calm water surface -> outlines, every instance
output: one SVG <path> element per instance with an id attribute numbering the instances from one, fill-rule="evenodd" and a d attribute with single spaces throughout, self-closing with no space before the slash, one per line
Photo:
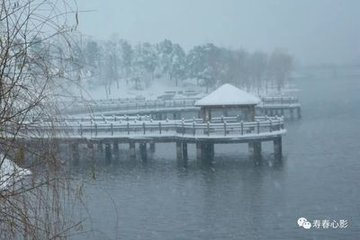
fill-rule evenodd
<path id="1" fill-rule="evenodd" d="M 319 79 L 314 77 L 297 82 L 303 109 L 303 120 L 287 123 L 288 134 L 283 139 L 284 160 L 280 162 L 272 160 L 272 144 L 264 146 L 264 159 L 262 164 L 256 164 L 248 158 L 246 146 L 238 145 L 221 145 L 215 147 L 215 164 L 211 166 L 202 165 L 195 161 L 195 150 L 191 146 L 189 150 L 190 160 L 187 168 L 178 165 L 175 159 L 175 144 L 156 145 L 156 153 L 148 162 L 132 161 L 123 157 L 118 164 L 107 166 L 99 166 L 96 171 L 96 181 L 92 181 L 90 167 L 82 165 L 74 171 L 75 177 L 86 182 L 84 186 L 84 198 L 87 211 L 83 211 L 82 217 L 86 218 L 85 229 L 90 231 L 73 239 L 155 239 L 159 240 L 180 239 L 360 239 L 360 176 L 360 78 L 352 77 Z M 345 229 L 317 229 L 303 230 L 296 225 L 298 217 L 305 217 L 309 220 L 348 220 L 349 226 Z"/>

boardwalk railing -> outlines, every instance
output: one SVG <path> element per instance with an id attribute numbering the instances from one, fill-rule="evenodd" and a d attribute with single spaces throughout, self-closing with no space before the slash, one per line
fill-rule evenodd
<path id="1" fill-rule="evenodd" d="M 144 100 L 125 102 L 118 101 L 110 102 L 106 101 L 104 102 L 100 101 L 96 102 L 86 102 L 82 104 L 75 104 L 69 108 L 63 111 L 69 113 L 80 113 L 93 111 L 94 112 L 118 111 L 125 110 L 123 111 L 137 110 L 160 109 L 193 107 L 197 99 L 186 99 L 164 100 Z"/>
<path id="2" fill-rule="evenodd" d="M 271 134 L 284 132 L 284 122 L 283 118 L 275 117 L 262 117 L 253 122 L 226 121 L 230 118 L 224 118 L 218 121 L 205 123 L 201 123 L 196 120 L 191 122 L 183 120 L 161 121 L 144 121 L 100 123 L 92 122 L 52 126 L 48 124 L 38 125 L 30 125 L 20 129 L 21 135 L 25 137 L 40 137 L 53 136 L 67 138 L 106 138 L 147 136 L 151 137 L 172 136 L 197 137 L 207 137 L 214 138 L 218 137 L 249 136 L 260 135 L 265 136 Z"/>
<path id="3" fill-rule="evenodd" d="M 75 117 L 60 118 L 50 119 L 51 118 L 46 119 L 42 119 L 42 123 L 63 123 L 67 125 L 74 123 L 80 124 L 81 123 L 104 124 L 113 122 L 115 124 L 123 123 L 123 122 L 146 121 L 144 122 L 150 121 L 150 122 L 154 121 L 150 116 L 146 115 L 126 116 L 128 115 L 118 116 L 105 116 L 101 115 L 102 116 Z M 212 118 L 211 123 L 236 122 L 240 122 L 241 118 L 239 114 L 238 116 L 224 117 L 225 116 L 220 117 L 216 117 Z M 199 123 L 203 123 L 203 120 L 200 118 L 194 118 L 190 119 L 176 120 L 171 120 L 167 119 L 166 122 L 173 121 L 180 122 L 178 121 L 183 121 L 186 123 L 190 123 L 194 122 Z M 254 121 L 259 121 L 272 119 L 273 120 L 277 119 L 276 117 L 260 116 L 256 116 Z M 32 124 L 32 120 L 28 120 L 26 124 Z"/>
<path id="4" fill-rule="evenodd" d="M 186 109 L 197 109 L 195 103 L 199 98 L 186 98 L 184 99 L 160 100 L 153 100 L 135 99 L 124 101 L 126 100 L 109 100 L 87 101 L 81 101 L 78 103 L 69 103 L 63 102 L 64 109 L 63 113 L 76 114 L 94 112 L 104 112 L 119 111 L 136 113 L 137 112 L 158 110 L 175 109 L 181 108 Z M 274 105 L 284 107 L 294 105 L 300 105 L 299 101 L 297 97 L 282 96 L 280 97 L 262 97 L 262 103 L 257 106 L 258 108 L 265 107 L 270 107 Z"/>
<path id="5" fill-rule="evenodd" d="M 299 104 L 299 99 L 296 97 L 284 96 L 280 96 L 282 97 L 262 97 L 262 104 L 265 105 L 275 105 L 273 104 L 280 105 L 286 105 Z"/>

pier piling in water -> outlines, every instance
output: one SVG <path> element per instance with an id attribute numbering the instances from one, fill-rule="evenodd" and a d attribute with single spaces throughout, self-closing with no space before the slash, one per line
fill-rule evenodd
<path id="1" fill-rule="evenodd" d="M 188 152 L 187 148 L 188 150 L 187 145 L 187 143 L 183 142 L 182 145 L 182 156 L 184 161 L 187 161 L 188 159 Z"/>
<path id="2" fill-rule="evenodd" d="M 180 161 L 185 161 L 185 163 L 188 159 L 188 155 L 187 144 L 186 142 L 176 142 L 176 152 L 177 160 Z"/>
<path id="3" fill-rule="evenodd" d="M 116 159 L 117 160 L 119 159 L 120 155 L 119 146 L 119 142 L 116 140 L 114 140 L 113 145 L 113 152 Z"/>
<path id="4" fill-rule="evenodd" d="M 250 142 L 248 143 L 249 155 L 252 156 L 253 156 L 255 151 L 254 144 L 254 142 Z"/>
<path id="5" fill-rule="evenodd" d="M 153 142 L 152 141 L 149 145 L 149 149 L 151 153 L 154 153 L 155 151 L 155 143 Z"/>
<path id="6" fill-rule="evenodd" d="M 107 164 L 111 163 L 112 157 L 111 147 L 110 143 L 106 143 L 105 146 L 105 161 Z"/>
<path id="7" fill-rule="evenodd" d="M 196 146 L 197 160 L 212 162 L 214 159 L 214 144 L 212 143 L 200 142 L 202 143 L 196 143 Z"/>
<path id="8" fill-rule="evenodd" d="M 180 142 L 176 142 L 176 154 L 178 162 L 180 160 L 182 160 L 182 143 Z"/>
<path id="9" fill-rule="evenodd" d="M 146 143 L 141 143 L 139 144 L 141 159 L 143 161 L 147 161 L 147 148 Z"/>
<path id="10" fill-rule="evenodd" d="M 301 109 L 299 106 L 297 109 L 297 114 L 299 119 L 302 117 L 301 113 Z"/>
<path id="11" fill-rule="evenodd" d="M 281 159 L 282 157 L 282 139 L 281 137 L 277 137 L 279 138 L 275 138 L 273 141 L 274 145 L 274 154 L 276 158 Z"/>
<path id="12" fill-rule="evenodd" d="M 254 142 L 254 157 L 257 159 L 261 158 L 262 146 L 260 141 L 258 142 Z"/>
<path id="13" fill-rule="evenodd" d="M 130 158 L 133 159 L 135 158 L 136 154 L 135 146 L 135 142 L 130 142 L 129 144 L 129 148 Z"/>
<path id="14" fill-rule="evenodd" d="M 290 109 L 290 117 L 293 121 L 294 117 L 294 110 L 292 109 Z"/>
<path id="15" fill-rule="evenodd" d="M 201 143 L 196 143 L 196 152 L 197 160 L 201 160 L 203 158 L 202 155 L 202 151 L 201 147 L 202 149 Z"/>
<path id="16" fill-rule="evenodd" d="M 97 151 L 102 152 L 104 151 L 103 143 L 101 141 L 97 143 Z"/>
<path id="17" fill-rule="evenodd" d="M 79 148 L 79 144 L 75 142 L 74 143 L 70 143 L 71 152 L 72 156 L 73 163 L 76 165 L 78 165 L 80 160 Z"/>

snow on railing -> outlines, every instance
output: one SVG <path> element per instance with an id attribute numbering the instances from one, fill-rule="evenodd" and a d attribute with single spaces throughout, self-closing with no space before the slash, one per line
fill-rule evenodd
<path id="1" fill-rule="evenodd" d="M 193 107 L 197 99 L 175 99 L 173 100 L 145 100 L 124 102 L 118 101 L 111 102 L 105 101 L 104 102 L 100 101 L 94 103 L 90 102 L 87 104 L 75 104 L 64 112 L 72 112 L 70 113 L 79 112 L 87 112 L 90 110 L 95 112 L 100 111 L 126 110 L 134 110 L 166 108 L 192 107 Z"/>
<path id="2" fill-rule="evenodd" d="M 133 100 L 105 100 L 89 101 L 74 103 L 68 108 L 69 104 L 64 104 L 64 112 L 71 113 L 99 112 L 120 111 L 137 111 L 155 109 L 162 109 L 185 108 L 195 108 L 195 102 L 200 99 L 196 98 L 186 98 L 182 99 L 162 100 L 131 99 Z M 259 107 L 269 105 L 289 105 L 300 104 L 298 97 L 288 96 L 282 96 L 276 97 L 262 97 L 262 102 L 257 106 Z"/>
<path id="3" fill-rule="evenodd" d="M 133 135 L 139 135 L 156 136 L 160 135 L 195 136 L 234 136 L 257 135 L 267 133 L 275 133 L 284 130 L 284 121 L 282 117 L 265 117 L 257 117 L 255 121 L 251 122 L 237 121 L 231 117 L 224 117 L 211 122 L 204 123 L 197 120 L 199 119 L 185 120 L 177 120 L 155 121 L 154 120 L 144 121 L 108 122 L 75 122 L 59 125 L 53 125 L 44 123 L 35 125 L 27 125 L 19 130 L 20 136 L 27 137 L 43 137 L 47 136 L 60 137 L 81 137 L 85 138 L 102 137 L 119 137 Z"/>
<path id="4" fill-rule="evenodd" d="M 147 121 L 151 122 L 154 121 L 151 116 L 145 115 L 129 116 L 125 115 L 121 116 L 104 116 L 100 115 L 98 116 L 76 117 L 59 118 L 49 119 L 51 118 L 46 119 L 42 119 L 42 123 L 67 123 L 65 124 L 72 123 L 84 123 L 88 122 L 105 123 L 117 123 L 137 121 Z M 229 122 L 236 122 L 236 121 L 240 122 L 241 118 L 239 114 L 238 116 L 224 117 L 225 116 L 217 117 L 213 117 L 211 120 L 212 123 L 223 123 L 224 121 Z M 196 122 L 197 123 L 201 123 L 204 121 L 200 118 L 191 118 L 193 119 L 175 120 L 166 120 L 169 121 L 184 121 L 188 123 Z M 261 116 L 256 116 L 255 121 L 274 119 L 276 117 Z M 36 122 L 29 120 L 24 123 L 30 124 Z"/>
<path id="5" fill-rule="evenodd" d="M 297 104 L 299 103 L 299 99 L 297 97 L 289 96 L 282 96 L 278 97 L 262 97 L 262 102 L 264 105 L 269 104 Z"/>

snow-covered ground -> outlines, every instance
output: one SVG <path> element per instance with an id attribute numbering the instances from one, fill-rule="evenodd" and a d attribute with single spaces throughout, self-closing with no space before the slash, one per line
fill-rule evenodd
<path id="1" fill-rule="evenodd" d="M 100 103 L 100 100 L 105 100 L 104 104 L 108 104 L 114 100 L 119 100 L 124 103 L 133 102 L 141 102 L 155 100 L 161 100 L 192 99 L 197 100 L 202 98 L 217 89 L 209 89 L 209 93 L 206 93 L 206 88 L 195 85 L 196 80 L 192 79 L 188 79 L 183 81 L 180 81 L 178 86 L 175 86 L 175 82 L 171 82 L 166 79 L 155 79 L 150 85 L 142 90 L 137 90 L 133 88 L 133 85 L 127 85 L 125 80 L 121 80 L 118 88 L 116 83 L 113 83 L 110 89 L 110 92 L 106 90 L 104 86 L 101 86 L 90 88 L 86 83 L 82 88 L 72 89 L 73 95 L 75 98 L 69 101 L 69 99 L 65 99 L 62 109 L 67 109 L 84 105 L 88 107 L 91 102 L 95 104 L 95 102 Z M 296 96 L 297 88 L 293 83 L 287 83 L 280 93 L 276 88 L 265 86 L 260 89 L 254 88 L 245 89 L 239 88 L 244 91 L 260 98 L 267 97 L 277 97 Z M 221 94 L 220 99 L 222 99 L 228 95 L 225 94 Z M 119 104 L 119 102 L 117 101 L 113 103 Z"/>
<path id="2" fill-rule="evenodd" d="M 195 96 L 199 94 L 204 95 L 205 89 L 202 87 L 197 86 L 186 81 L 179 83 L 179 87 L 174 85 L 176 84 L 164 79 L 156 79 L 146 88 L 142 90 L 137 90 L 132 87 L 132 85 L 127 85 L 125 80 L 119 81 L 119 89 L 115 83 L 111 87 L 110 93 L 107 93 L 105 87 L 101 86 L 94 88 L 90 88 L 85 86 L 81 88 L 74 91 L 74 95 L 81 97 L 88 100 L 111 99 L 127 98 L 132 99 L 136 98 L 141 99 L 154 100 L 161 96 L 170 95 L 176 98 L 180 98 L 186 96 Z"/>
<path id="3" fill-rule="evenodd" d="M 16 183 L 20 181 L 26 176 L 28 176 L 32 174 L 30 170 L 23 168 L 19 167 L 17 164 L 12 161 L 8 159 L 2 154 L 0 154 L 0 191 L 8 190 L 13 187 Z"/>

